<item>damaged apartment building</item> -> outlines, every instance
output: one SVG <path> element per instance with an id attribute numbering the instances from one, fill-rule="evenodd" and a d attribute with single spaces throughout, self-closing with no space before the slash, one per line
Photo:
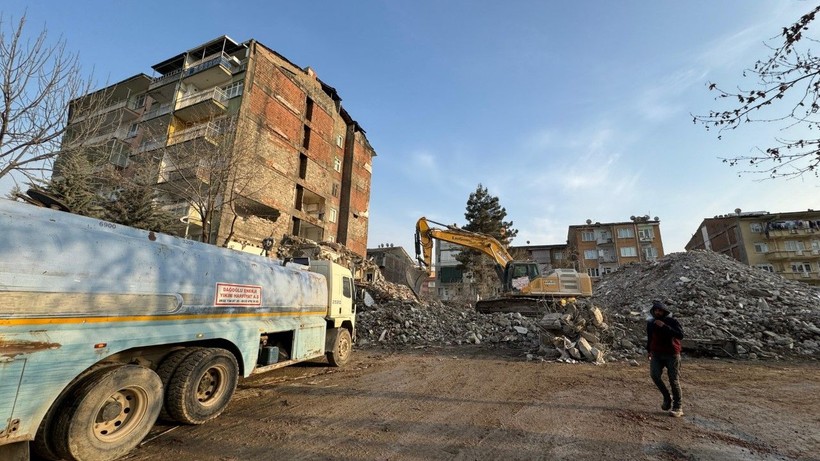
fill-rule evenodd
<path id="1" fill-rule="evenodd" d="M 739 207 L 732 213 L 704 219 L 685 247 L 687 251 L 694 250 L 709 250 L 726 255 L 741 262 L 765 271 L 777 273 L 785 278 L 820 286 L 820 211 L 810 209 L 805 211 L 770 213 L 766 211 L 743 212 Z"/>
<path id="2" fill-rule="evenodd" d="M 74 101 L 69 111 L 69 133 L 91 120 L 101 120 L 92 136 L 79 138 L 68 135 L 63 147 L 71 147 L 71 142 L 97 146 L 110 164 L 126 173 L 134 165 L 153 165 L 163 207 L 179 220 L 175 234 L 257 253 L 266 237 L 275 241 L 287 233 L 316 241 L 338 242 L 361 256 L 366 255 L 372 163 L 376 155 L 363 130 L 342 105 L 336 89 L 319 79 L 311 68 L 301 68 L 255 39 L 240 43 L 224 35 L 157 63 L 152 76 L 141 73 Z M 217 194 L 213 192 L 219 180 L 226 184 Z M 103 100 L 101 104 L 88 104 L 93 97 Z"/>

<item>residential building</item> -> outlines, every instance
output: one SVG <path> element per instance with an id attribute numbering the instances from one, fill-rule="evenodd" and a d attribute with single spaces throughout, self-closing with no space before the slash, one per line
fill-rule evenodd
<path id="1" fill-rule="evenodd" d="M 415 262 L 408 254 L 403 247 L 397 247 L 390 244 L 367 249 L 367 258 L 376 264 L 385 280 L 393 283 L 406 285 L 412 288 L 424 278 L 425 273 L 419 271 Z"/>
<path id="2" fill-rule="evenodd" d="M 568 232 L 568 257 L 577 271 L 586 273 L 595 280 L 623 265 L 635 262 L 652 261 L 664 255 L 663 245 L 660 229 L 660 223 L 657 217 L 651 219 L 647 216 L 631 216 L 629 222 L 620 222 L 602 223 L 589 220 L 583 225 L 570 225 Z"/>
<path id="3" fill-rule="evenodd" d="M 698 249 L 709 250 L 724 254 L 741 262 L 763 270 L 780 274 L 787 279 L 803 281 L 815 285 L 820 285 L 820 211 L 811 210 L 794 212 L 771 213 L 764 211 L 746 212 L 736 209 L 734 213 L 704 219 L 685 247 L 687 251 Z"/>
<path id="4" fill-rule="evenodd" d="M 434 242 L 436 285 L 438 293 L 438 298 L 443 301 L 458 299 L 468 299 L 475 300 L 477 294 L 471 284 L 472 280 L 472 274 L 460 266 L 460 262 L 456 258 L 459 253 L 464 250 L 463 246 L 448 242 L 436 239 Z"/>
<path id="5" fill-rule="evenodd" d="M 137 163 L 154 165 L 165 208 L 181 218 L 179 236 L 191 237 L 207 223 L 210 230 L 207 241 L 257 252 L 263 239 L 291 234 L 313 240 L 339 242 L 361 256 L 366 255 L 373 151 L 362 128 L 343 107 L 337 90 L 318 78 L 312 68 L 301 68 L 273 50 L 255 40 L 239 43 L 224 35 L 152 65 L 155 77 L 140 74 L 73 101 L 69 113 L 69 131 L 63 146 L 97 146 L 116 168 L 127 170 Z M 228 185 L 210 198 L 213 207 L 205 218 L 184 190 L 211 194 L 221 180 Z M 93 136 L 79 135 L 93 122 Z M 104 104 L 90 104 L 94 99 L 104 99 Z"/>
<path id="6" fill-rule="evenodd" d="M 556 268 L 561 268 L 572 267 L 572 263 L 567 257 L 568 244 L 552 244 L 550 245 L 541 245 L 509 246 L 509 253 L 517 260 L 529 260 L 537 262 L 541 273 L 545 274 Z"/>

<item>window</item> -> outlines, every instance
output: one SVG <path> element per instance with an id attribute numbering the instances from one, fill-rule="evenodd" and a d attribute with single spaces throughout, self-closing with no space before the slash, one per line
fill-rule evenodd
<path id="1" fill-rule="evenodd" d="M 581 235 L 582 239 L 582 241 L 594 241 L 595 239 L 595 235 L 593 231 L 582 231 Z"/>
<path id="2" fill-rule="evenodd" d="M 126 138 L 130 138 L 136 136 L 138 132 L 138 127 L 140 126 L 136 123 L 134 123 L 129 126 L 126 136 Z"/>
<path id="3" fill-rule="evenodd" d="M 756 242 L 758 243 L 754 243 L 755 252 L 758 253 L 766 253 L 769 251 L 768 248 L 768 244 L 764 242 Z"/>
<path id="4" fill-rule="evenodd" d="M 587 272 L 590 277 L 600 277 L 599 268 L 595 267 L 597 268 L 589 268 L 588 267 Z"/>
<path id="5" fill-rule="evenodd" d="M 337 210 L 334 208 L 330 208 L 330 209 L 329 221 L 335 223 L 337 219 Z"/>
<path id="6" fill-rule="evenodd" d="M 598 254 L 597 250 L 585 250 L 584 253 L 584 258 L 590 260 L 595 260 L 598 258 Z"/>
<path id="7" fill-rule="evenodd" d="M 348 277 L 343 277 L 343 296 L 346 298 L 351 298 L 352 296 L 353 291 L 351 287 L 352 287 L 352 279 Z"/>
<path id="8" fill-rule="evenodd" d="M 225 93 L 226 100 L 240 95 L 241 95 L 243 91 L 243 87 L 244 83 L 243 81 L 238 81 L 230 84 L 222 88 Z"/>
<path id="9" fill-rule="evenodd" d="M 788 251 L 802 251 L 805 249 L 804 245 L 802 241 L 785 241 L 784 244 L 784 249 Z"/>
<path id="10" fill-rule="evenodd" d="M 652 247 L 646 247 L 648 248 L 643 248 L 643 253 L 646 260 L 653 260 L 657 259 L 658 253 L 656 248 Z"/>
<path id="11" fill-rule="evenodd" d="M 811 271 L 811 266 L 809 263 L 803 262 L 796 262 L 791 264 L 791 268 L 792 272 L 797 273 L 810 273 Z"/>
<path id="12" fill-rule="evenodd" d="M 619 228 L 617 231 L 618 238 L 634 238 L 634 232 L 632 228 Z"/>
<path id="13" fill-rule="evenodd" d="M 343 138 L 341 135 L 337 135 L 336 138 L 336 145 L 341 148 L 343 147 Z"/>
<path id="14" fill-rule="evenodd" d="M 772 265 L 770 264 L 759 264 L 755 266 L 755 267 L 764 271 L 765 271 L 773 273 L 774 271 L 774 269 Z"/>
<path id="15" fill-rule="evenodd" d="M 332 186 L 332 190 L 331 192 L 333 197 L 338 197 L 339 195 L 339 184 L 337 183 L 333 183 Z"/>
<path id="16" fill-rule="evenodd" d="M 333 167 L 335 171 L 340 172 L 341 170 L 342 162 L 340 158 L 336 156 L 335 158 L 334 156 L 334 163 Z"/>
<path id="17" fill-rule="evenodd" d="M 611 267 L 604 267 L 603 270 L 603 274 L 605 275 L 613 272 L 613 268 Z"/>
<path id="18" fill-rule="evenodd" d="M 754 222 L 755 223 L 750 223 L 750 231 L 753 233 L 762 233 L 764 229 L 763 228 L 763 224 Z"/>
<path id="19" fill-rule="evenodd" d="M 639 229 L 638 234 L 640 240 L 643 241 L 648 241 L 653 239 L 654 238 L 654 234 L 653 229 L 649 228 L 645 228 L 643 229 Z"/>
<path id="20" fill-rule="evenodd" d="M 636 257 L 637 255 L 637 251 L 636 247 L 621 247 L 620 250 L 620 256 L 623 257 Z"/>
<path id="21" fill-rule="evenodd" d="M 131 106 L 135 109 L 139 109 L 145 106 L 146 98 L 146 94 L 142 94 L 137 96 L 134 99 L 133 106 Z"/>
<path id="22" fill-rule="evenodd" d="M 118 143 L 112 150 L 109 159 L 110 163 L 120 167 L 124 168 L 128 166 L 129 156 L 129 149 Z"/>
<path id="23" fill-rule="evenodd" d="M 553 254 L 553 259 L 557 261 L 565 259 L 562 251 L 555 251 Z"/>

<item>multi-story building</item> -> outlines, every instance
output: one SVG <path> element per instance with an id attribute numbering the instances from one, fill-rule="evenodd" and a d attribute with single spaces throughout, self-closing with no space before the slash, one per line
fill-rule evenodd
<path id="1" fill-rule="evenodd" d="M 337 241 L 362 256 L 366 255 L 372 160 L 376 155 L 361 127 L 342 106 L 338 91 L 318 78 L 312 68 L 301 68 L 256 40 L 239 43 L 224 35 L 153 65 L 156 77 L 140 74 L 72 102 L 69 115 L 69 129 L 64 146 L 79 142 L 87 146 L 97 146 L 115 167 L 127 170 L 137 160 L 154 165 L 166 208 L 181 219 L 179 235 L 193 236 L 207 224 L 208 241 L 234 247 L 259 246 L 264 238 L 291 234 L 318 241 Z M 76 136 L 92 120 L 96 121 L 93 136 Z M 202 195 L 211 208 L 194 203 Z M 90 104 L 94 99 L 104 99 L 104 104 Z M 201 209 L 209 209 L 208 216 L 201 216 Z"/>
<path id="2" fill-rule="evenodd" d="M 600 223 L 589 220 L 583 225 L 570 225 L 568 232 L 568 258 L 573 262 L 574 268 L 580 272 L 585 272 L 595 279 L 613 271 L 622 265 L 634 262 L 651 261 L 664 256 L 663 245 L 658 217 L 651 219 L 647 216 L 632 216 L 629 222 Z"/>
<path id="3" fill-rule="evenodd" d="M 459 253 L 464 250 L 463 246 L 440 240 L 434 240 L 435 252 L 435 262 L 436 286 L 439 299 L 444 301 L 456 299 L 475 299 L 476 291 L 471 285 L 472 279 L 472 274 L 464 269 L 456 258 Z"/>
<path id="4" fill-rule="evenodd" d="M 567 259 L 567 252 L 568 246 L 565 244 L 553 244 L 549 245 L 537 245 L 515 246 L 508 247 L 510 254 L 517 260 L 531 260 L 537 262 L 541 273 L 545 274 L 556 268 L 561 268 L 572 267 L 572 262 Z"/>
<path id="5" fill-rule="evenodd" d="M 705 249 L 724 254 L 746 264 L 771 272 L 777 273 L 788 279 L 803 281 L 815 285 L 820 285 L 820 211 L 810 210 L 799 212 L 770 213 L 763 211 L 746 213 L 737 208 L 734 213 L 704 219 L 685 247 L 687 251 L 697 249 Z"/>

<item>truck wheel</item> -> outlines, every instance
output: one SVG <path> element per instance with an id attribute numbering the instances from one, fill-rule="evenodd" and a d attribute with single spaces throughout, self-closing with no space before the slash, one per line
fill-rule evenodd
<path id="1" fill-rule="evenodd" d="M 352 355 L 352 340 L 349 330 L 342 328 L 338 330 L 332 350 L 327 352 L 326 356 L 331 366 L 340 367 L 348 363 Z"/>
<path id="2" fill-rule="evenodd" d="M 177 350 L 170 353 L 162 360 L 157 368 L 157 373 L 161 380 L 164 392 L 167 392 L 172 377 L 179 367 L 183 360 L 191 354 L 203 348 L 188 347 Z M 166 401 L 163 395 L 163 406 L 158 419 L 173 422 L 177 421 L 168 413 Z"/>
<path id="3" fill-rule="evenodd" d="M 145 367 L 134 365 L 124 365 L 100 369 L 84 379 L 67 394 L 63 404 L 54 416 L 52 445 L 56 454 L 63 458 L 81 461 L 102 461 L 113 460 L 120 457 L 132 449 L 147 435 L 157 418 L 162 404 L 162 384 L 156 373 Z"/>
<path id="4" fill-rule="evenodd" d="M 198 349 L 183 359 L 171 377 L 165 395 L 166 410 L 174 420 L 187 424 L 202 424 L 216 417 L 224 411 L 236 388 L 239 373 L 236 358 L 226 350 L 217 348 Z"/>

